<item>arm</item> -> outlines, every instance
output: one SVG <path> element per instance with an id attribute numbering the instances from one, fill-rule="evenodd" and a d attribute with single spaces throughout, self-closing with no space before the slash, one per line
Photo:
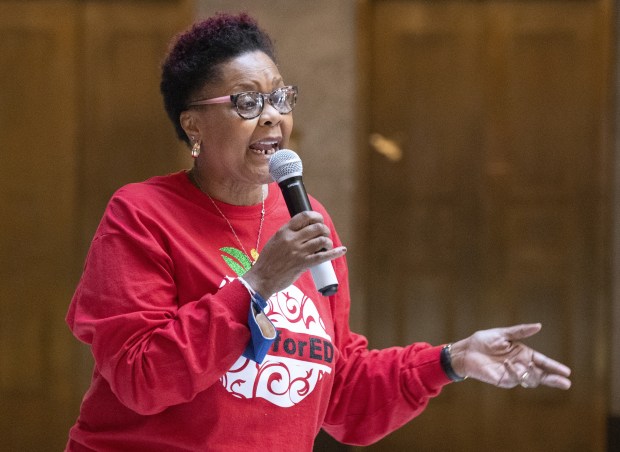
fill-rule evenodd
<path id="1" fill-rule="evenodd" d="M 419 415 L 426 407 L 431 398 L 439 394 L 442 387 L 450 381 L 440 362 L 440 354 L 443 347 L 434 347 L 419 343 L 407 347 L 368 351 L 366 340 L 350 332 L 349 346 L 343 352 L 343 364 L 338 369 L 332 397 L 323 428 L 338 440 L 349 444 L 366 445 L 377 441 Z M 524 345 L 520 340 L 532 335 L 540 330 L 540 324 L 529 324 L 481 331 L 451 346 L 451 359 L 452 369 L 456 376 L 469 377 L 503 388 L 511 388 L 518 385 L 528 388 L 544 385 L 567 390 L 571 386 L 569 368 Z"/>
<path id="2" fill-rule="evenodd" d="M 451 382 L 440 361 L 442 347 L 435 347 L 422 343 L 416 343 L 404 348 L 394 347 L 383 350 L 367 350 L 367 339 L 348 331 L 349 298 L 348 283 L 341 286 L 341 291 L 332 301 L 338 344 L 342 355 L 337 368 L 332 395 L 323 427 L 327 432 L 340 441 L 348 444 L 365 445 L 375 442 L 411 420 L 425 409 L 431 398 L 439 394 L 443 386 Z M 521 340 L 534 334 L 540 330 L 540 324 L 534 324 L 480 331 L 468 338 L 453 344 L 451 348 L 452 369 L 456 376 L 467 376 L 501 387 L 509 388 L 520 384 L 525 387 L 535 387 L 540 384 L 565 389 L 570 388 L 570 369 L 524 345 Z M 338 280 L 346 282 L 346 265 L 339 259 Z"/>
<path id="3" fill-rule="evenodd" d="M 352 341 L 351 346 L 356 350 L 353 356 L 349 356 L 345 365 L 337 370 L 334 389 L 323 427 L 329 434 L 343 443 L 357 445 L 366 445 L 374 443 L 402 426 L 423 412 L 431 399 L 439 394 L 442 388 L 450 381 L 442 371 L 439 362 L 440 347 L 435 347 L 422 343 L 417 343 L 405 348 L 396 347 L 380 350 L 365 351 L 366 341 L 360 338 Z"/>
<path id="4" fill-rule="evenodd" d="M 450 382 L 440 364 L 440 348 L 424 343 L 416 343 L 406 347 L 393 347 L 381 350 L 368 350 L 367 339 L 349 330 L 349 289 L 345 259 L 338 259 L 334 263 L 340 284 L 339 292 L 330 300 L 334 316 L 336 343 L 341 354 L 336 367 L 333 389 L 323 427 L 331 436 L 344 443 L 358 445 L 367 445 L 377 441 L 402 426 L 421 413 L 426 407 L 430 399 L 438 395 L 443 387 Z"/>
<path id="5" fill-rule="evenodd" d="M 179 307 L 177 297 L 173 262 L 166 250 L 165 242 L 158 237 L 148 218 L 132 209 L 122 201 L 113 200 L 107 211 L 101 228 L 91 246 L 83 274 L 71 304 L 67 320 L 71 329 L 79 339 L 91 345 L 97 368 L 122 403 L 140 414 L 151 414 L 159 412 L 170 406 L 191 400 L 196 394 L 212 385 L 224 374 L 242 353 L 250 338 L 247 321 L 250 304 L 248 291 L 236 280 Z"/>

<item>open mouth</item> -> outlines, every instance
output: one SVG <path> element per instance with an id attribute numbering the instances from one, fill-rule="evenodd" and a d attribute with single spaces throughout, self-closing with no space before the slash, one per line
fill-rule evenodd
<path id="1" fill-rule="evenodd" d="M 279 150 L 279 141 L 260 141 L 250 145 L 250 149 L 256 153 L 262 154 L 268 156 L 272 155 Z"/>

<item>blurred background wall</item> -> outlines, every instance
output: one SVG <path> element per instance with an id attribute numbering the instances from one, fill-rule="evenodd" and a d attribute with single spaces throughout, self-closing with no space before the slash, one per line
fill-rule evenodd
<path id="1" fill-rule="evenodd" d="M 533 345 L 573 366 L 575 383 L 571 391 L 501 391 L 472 382 L 449 386 L 424 415 L 369 450 L 605 450 L 608 432 L 617 434 L 620 415 L 620 281 L 617 272 L 620 249 L 620 210 L 616 206 L 620 176 L 615 121 L 616 14 L 612 0 L 465 1 L 265 0 L 116 0 L 0 0 L 0 403 L 0 450 L 60 450 L 90 378 L 92 363 L 88 349 L 71 337 L 63 319 L 96 225 L 112 192 L 123 184 L 190 166 L 187 149 L 177 142 L 162 108 L 158 90 L 159 64 L 170 38 L 197 18 L 219 11 L 249 11 L 273 35 L 284 79 L 300 86 L 300 102 L 295 114 L 294 146 L 304 161 L 306 187 L 328 207 L 349 250 L 353 291 L 352 328 L 368 335 L 372 346 L 402 345 L 417 340 L 441 343 L 465 336 L 477 329 L 523 321 L 543 321 L 545 328 Z M 348 450 L 321 435 L 316 450 Z"/>

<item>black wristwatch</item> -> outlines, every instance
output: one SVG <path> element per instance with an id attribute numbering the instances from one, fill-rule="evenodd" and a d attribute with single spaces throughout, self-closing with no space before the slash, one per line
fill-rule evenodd
<path id="1" fill-rule="evenodd" d="M 452 367 L 451 359 L 451 355 L 450 353 L 452 344 L 446 344 L 442 349 L 440 353 L 440 362 L 441 366 L 448 378 L 454 382 L 459 382 L 465 380 L 468 376 L 462 377 L 457 374 Z"/>

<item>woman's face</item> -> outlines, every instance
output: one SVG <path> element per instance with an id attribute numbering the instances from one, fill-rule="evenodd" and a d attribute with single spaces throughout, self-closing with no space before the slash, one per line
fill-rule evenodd
<path id="1" fill-rule="evenodd" d="M 271 182 L 268 169 L 269 158 L 277 149 L 287 148 L 293 124 L 292 113 L 284 114 L 280 113 L 266 100 L 263 110 L 258 117 L 249 120 L 241 118 L 237 113 L 232 103 L 213 104 L 190 109 L 182 114 L 181 121 L 190 138 L 200 139 L 202 146 L 201 153 L 196 162 L 201 178 L 210 185 L 215 184 L 242 190 L 262 184 Z M 244 91 L 257 91 L 263 93 L 269 93 L 285 84 L 274 62 L 261 50 L 243 54 L 221 65 L 219 71 L 221 78 L 204 86 L 190 100 L 208 99 L 238 93 Z M 193 122 L 189 127 L 185 127 L 188 117 Z"/>

